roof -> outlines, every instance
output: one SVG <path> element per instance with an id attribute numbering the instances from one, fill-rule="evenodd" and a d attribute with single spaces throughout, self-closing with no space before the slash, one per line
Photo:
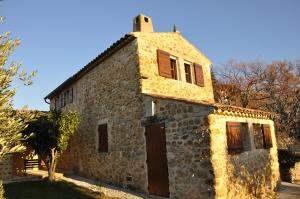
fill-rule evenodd
<path id="1" fill-rule="evenodd" d="M 108 58 L 120 49 L 135 39 L 136 37 L 132 35 L 128 34 L 127 34 L 114 43 L 108 48 L 94 59 L 91 61 L 80 70 L 72 76 L 66 80 L 51 92 L 45 97 L 45 99 L 49 99 L 55 96 L 61 92 L 75 82 L 92 69 Z"/>
<path id="2" fill-rule="evenodd" d="M 214 105 L 215 109 L 214 113 L 216 114 L 223 115 L 239 117 L 247 117 L 263 119 L 274 119 L 277 115 L 276 113 L 272 112 L 264 111 L 256 109 L 252 109 L 234 106 L 221 104 L 215 103 Z"/>
<path id="3" fill-rule="evenodd" d="M 256 109 L 252 109 L 235 106 L 209 102 L 205 101 L 188 99 L 174 97 L 164 96 L 153 94 L 144 93 L 144 95 L 156 98 L 171 100 L 187 103 L 199 105 L 208 106 L 212 107 L 214 111 L 213 113 L 216 114 L 229 116 L 242 117 L 246 117 L 264 119 L 274 119 L 277 115 L 276 113 L 272 112 L 264 111 Z"/>

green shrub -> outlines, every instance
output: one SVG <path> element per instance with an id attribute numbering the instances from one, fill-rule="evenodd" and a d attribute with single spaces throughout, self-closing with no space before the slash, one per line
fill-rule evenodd
<path id="1" fill-rule="evenodd" d="M 281 178 L 282 180 L 287 182 L 291 182 L 291 177 L 289 172 L 291 168 L 293 168 L 297 162 L 300 162 L 300 152 L 298 152 L 287 150 L 278 150 L 278 156 L 280 168 L 280 172 Z"/>

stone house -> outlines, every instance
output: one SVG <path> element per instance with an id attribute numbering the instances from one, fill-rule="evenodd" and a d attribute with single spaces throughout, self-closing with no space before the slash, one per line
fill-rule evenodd
<path id="1" fill-rule="evenodd" d="M 75 110 L 80 114 L 81 122 L 77 133 L 71 139 L 69 149 L 64 153 L 58 166 L 61 171 L 71 172 L 109 184 L 126 188 L 143 193 L 151 197 L 159 196 L 167 198 L 189 199 L 208 198 L 259 198 L 272 194 L 280 179 L 279 174 L 275 132 L 271 113 L 219 104 L 215 103 L 211 78 L 211 62 L 205 55 L 189 42 L 178 32 L 154 32 L 151 18 L 139 14 L 133 21 L 133 32 L 127 34 L 47 95 L 44 100 L 50 100 L 50 108 L 64 111 Z"/>

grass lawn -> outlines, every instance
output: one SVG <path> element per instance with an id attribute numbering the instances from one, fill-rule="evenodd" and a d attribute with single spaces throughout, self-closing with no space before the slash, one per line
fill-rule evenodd
<path id="1" fill-rule="evenodd" d="M 50 183 L 46 181 L 36 181 L 34 182 L 25 182 L 13 183 L 4 185 L 5 192 L 5 196 L 9 199 L 114 199 L 110 197 L 104 196 L 104 194 L 93 192 L 89 190 L 75 185 L 70 183 L 64 182 L 56 182 Z"/>

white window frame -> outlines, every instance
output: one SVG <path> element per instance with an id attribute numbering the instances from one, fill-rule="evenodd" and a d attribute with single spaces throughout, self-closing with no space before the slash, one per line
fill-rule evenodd
<path id="1" fill-rule="evenodd" d="M 179 61 L 178 57 L 177 57 L 170 55 L 170 59 L 172 59 L 176 61 L 176 67 L 177 79 L 173 79 L 176 80 L 181 81 L 180 69 L 178 68 L 180 68 L 179 65 Z"/>
<path id="2" fill-rule="evenodd" d="M 193 84 L 195 84 L 194 69 L 193 70 L 194 66 L 193 68 L 193 63 L 189 61 L 185 60 L 183 62 L 183 66 L 185 78 L 186 83 Z M 190 69 L 191 79 L 191 83 L 190 83 L 186 81 L 185 68 L 184 64 L 186 64 L 190 65 Z"/>

